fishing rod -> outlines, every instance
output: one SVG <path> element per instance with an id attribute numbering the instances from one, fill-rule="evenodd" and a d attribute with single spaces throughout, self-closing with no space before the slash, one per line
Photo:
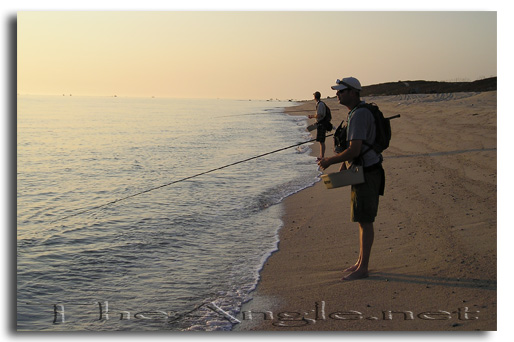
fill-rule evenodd
<path id="1" fill-rule="evenodd" d="M 198 173 L 194 175 L 186 177 L 158 186 L 130 195 L 99 205 L 86 209 L 77 212 L 57 219 L 49 222 L 54 223 L 89 212 L 95 210 L 132 198 L 155 190 L 159 189 L 181 182 L 203 175 L 210 173 L 239 164 L 246 162 L 288 149 L 312 142 L 316 141 L 316 139 L 312 139 L 307 141 L 295 144 L 272 151 L 268 152 L 232 163 L 219 167 L 206 171 Z M 328 137 L 332 136 L 334 134 L 329 134 L 325 136 Z"/>
<path id="2" fill-rule="evenodd" d="M 236 114 L 219 116 L 218 118 L 230 117 L 249 116 L 260 115 L 264 115 L 267 113 L 248 113 L 246 114 Z M 313 112 L 316 110 L 314 109 L 311 109 L 307 110 L 295 110 L 289 111 L 292 113 L 309 112 Z M 336 111 L 340 109 L 338 108 L 334 108 L 336 109 L 332 109 L 332 111 Z"/>
<path id="3" fill-rule="evenodd" d="M 263 115 L 267 113 L 248 113 L 246 114 L 240 114 L 226 115 L 220 116 L 217 118 L 232 117 L 237 116 L 237 117 L 241 116 L 258 115 Z M 291 113 L 309 112 L 313 112 L 317 109 L 314 108 L 313 109 L 303 110 L 294 110 L 288 111 Z M 341 109 L 339 108 L 334 108 L 336 109 L 331 109 L 331 111 L 337 111 Z"/>

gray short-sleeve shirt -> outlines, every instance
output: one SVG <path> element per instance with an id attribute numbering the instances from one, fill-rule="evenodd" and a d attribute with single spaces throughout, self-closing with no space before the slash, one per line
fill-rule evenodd
<path id="1" fill-rule="evenodd" d="M 326 107 L 324 103 L 325 102 L 319 101 L 316 107 L 317 117 L 316 116 L 316 121 L 318 122 L 322 121 L 325 117 L 326 113 Z"/>
<path id="2" fill-rule="evenodd" d="M 364 140 L 361 148 L 361 154 L 366 151 L 363 157 L 363 166 L 367 167 L 375 164 L 381 161 L 380 156 L 373 150 L 366 152 L 369 148 L 364 142 L 371 144 L 374 142 L 376 134 L 375 120 L 371 111 L 364 107 L 360 107 L 350 112 L 348 116 L 347 141 L 349 145 L 350 140 Z"/>

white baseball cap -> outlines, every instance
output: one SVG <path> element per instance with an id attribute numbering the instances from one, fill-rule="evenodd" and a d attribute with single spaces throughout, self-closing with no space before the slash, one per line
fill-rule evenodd
<path id="1" fill-rule="evenodd" d="M 336 85 L 331 87 L 331 89 L 336 90 L 342 90 L 348 88 L 354 89 L 360 91 L 362 88 L 360 82 L 356 78 L 352 77 L 346 77 L 348 78 L 344 78 L 341 80 L 337 79 L 336 81 Z"/>

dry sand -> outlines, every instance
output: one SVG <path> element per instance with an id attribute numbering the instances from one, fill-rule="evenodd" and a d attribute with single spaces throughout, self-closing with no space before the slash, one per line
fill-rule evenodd
<path id="1" fill-rule="evenodd" d="M 352 281 L 341 281 L 343 269 L 354 264 L 358 257 L 358 226 L 349 219 L 350 191 L 348 187 L 329 190 L 320 182 L 284 200 L 284 225 L 279 234 L 279 250 L 268 259 L 261 273 L 261 279 L 251 301 L 244 305 L 238 317 L 241 322 L 233 330 L 318 331 L 399 331 L 428 330 L 455 331 L 496 330 L 496 291 L 497 267 L 496 242 L 497 210 L 496 92 L 366 97 L 365 101 L 377 103 L 387 117 L 401 113 L 401 118 L 392 121 L 393 137 L 390 148 L 384 152 L 384 167 L 386 171 L 386 195 L 381 197 L 378 217 L 375 222 L 375 240 L 372 251 L 369 278 Z M 334 98 L 326 102 L 332 110 L 334 125 L 346 117 L 347 109 L 338 104 Z M 310 101 L 288 109 L 289 114 L 306 115 L 305 109 L 314 110 L 314 103 Z M 327 156 L 332 155 L 332 138 L 327 138 Z M 318 156 L 318 143 L 312 145 L 313 155 Z M 334 165 L 324 172 L 337 172 L 339 165 Z"/>

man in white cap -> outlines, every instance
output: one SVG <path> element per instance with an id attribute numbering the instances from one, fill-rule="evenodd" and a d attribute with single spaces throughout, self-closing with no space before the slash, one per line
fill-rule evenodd
<path id="1" fill-rule="evenodd" d="M 371 144 L 375 141 L 376 131 L 374 117 L 371 111 L 361 105 L 365 102 L 360 99 L 361 84 L 355 77 L 348 77 L 336 81 L 336 85 L 331 88 L 337 90 L 336 94 L 340 103 L 350 110 L 348 115 L 347 146 L 342 152 L 334 156 L 321 159 L 318 163 L 323 170 L 333 164 L 344 163 L 342 169 L 355 162 L 364 167 L 365 182 L 357 185 L 352 185 L 351 192 L 351 220 L 359 224 L 360 249 L 359 258 L 355 264 L 344 271 L 349 273 L 342 280 L 353 280 L 367 277 L 369 260 L 374 237 L 373 223 L 378 211 L 379 195 L 383 195 L 383 190 L 385 179 L 382 163 L 382 157 L 366 145 Z"/>

